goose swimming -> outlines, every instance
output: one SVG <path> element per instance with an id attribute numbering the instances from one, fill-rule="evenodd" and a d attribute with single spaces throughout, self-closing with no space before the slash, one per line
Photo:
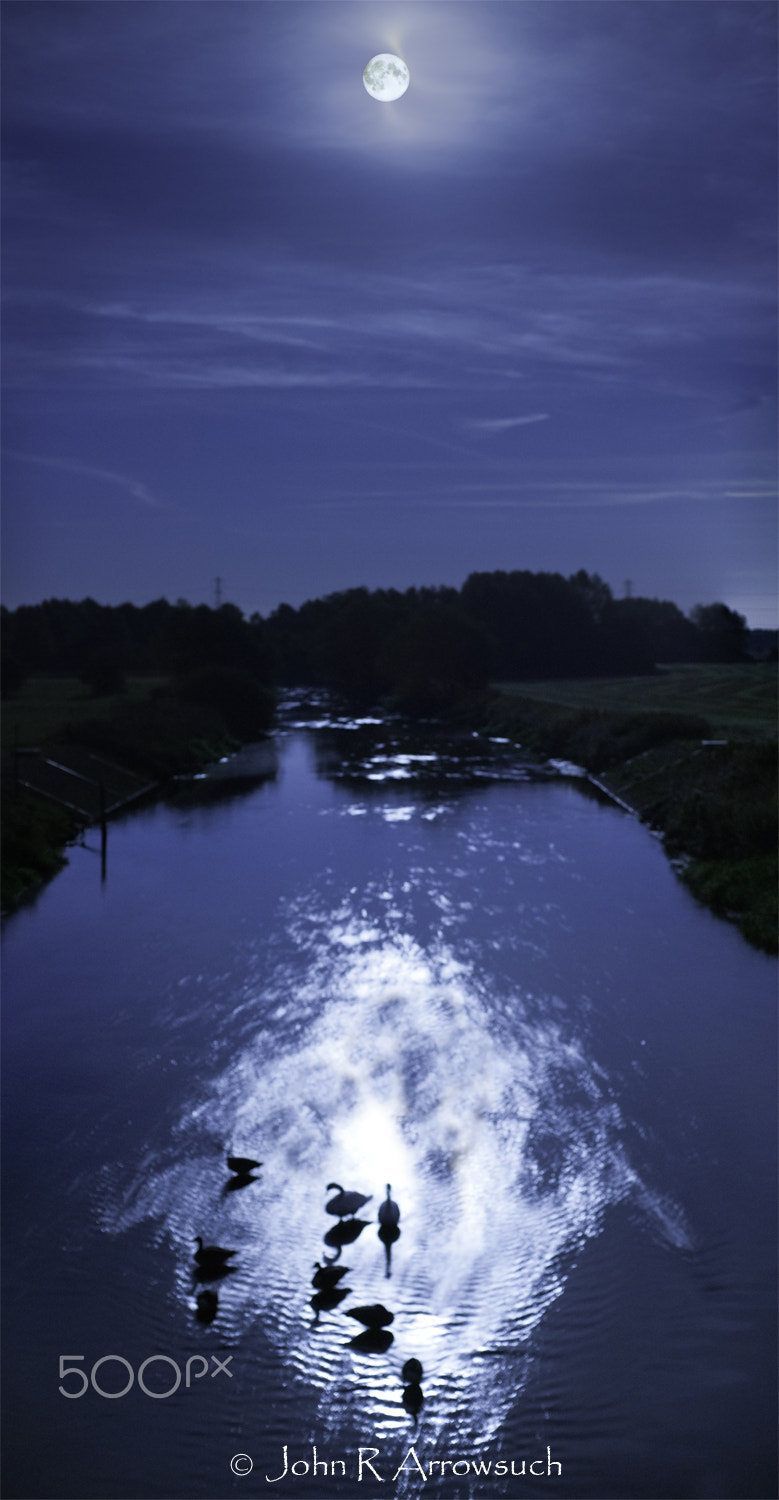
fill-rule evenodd
<path id="1" fill-rule="evenodd" d="M 415 1425 L 424 1400 L 424 1396 L 420 1384 L 423 1374 L 423 1368 L 421 1362 L 413 1357 L 405 1361 L 402 1370 L 402 1379 L 407 1382 L 402 1395 L 402 1403 L 404 1407 L 415 1420 Z"/>
<path id="2" fill-rule="evenodd" d="M 370 1305 L 365 1305 L 347 1310 L 347 1315 L 353 1317 L 371 1330 L 377 1330 L 383 1328 L 394 1321 L 394 1314 L 386 1309 L 382 1304 L 377 1303 Z"/>
<path id="3" fill-rule="evenodd" d="M 378 1211 L 378 1218 L 382 1227 L 393 1227 L 397 1226 L 400 1216 L 399 1206 L 390 1197 L 391 1188 L 390 1184 L 387 1184 L 387 1195 L 385 1200 L 381 1204 Z"/>
<path id="4" fill-rule="evenodd" d="M 232 1156 L 228 1156 L 226 1160 L 229 1170 L 241 1176 L 246 1176 L 254 1169 L 261 1167 L 263 1163 L 254 1159 Z"/>
<path id="5" fill-rule="evenodd" d="M 237 1251 L 216 1246 L 204 1246 L 201 1236 L 195 1236 L 195 1243 L 199 1246 L 193 1257 L 202 1269 L 226 1269 L 226 1262 L 232 1257 L 236 1255 Z"/>
<path id="6" fill-rule="evenodd" d="M 328 1265 L 321 1265 L 318 1261 L 314 1263 L 316 1273 L 312 1279 L 312 1285 L 316 1288 L 328 1289 L 335 1286 L 340 1279 L 349 1273 L 349 1268 L 344 1266 L 340 1267 Z"/>
<path id="7" fill-rule="evenodd" d="M 364 1195 L 354 1191 L 345 1191 L 339 1183 L 332 1182 L 327 1184 L 327 1190 L 336 1189 L 336 1195 L 326 1203 L 326 1211 L 340 1218 L 353 1215 L 366 1203 L 371 1199 L 372 1195 Z"/>

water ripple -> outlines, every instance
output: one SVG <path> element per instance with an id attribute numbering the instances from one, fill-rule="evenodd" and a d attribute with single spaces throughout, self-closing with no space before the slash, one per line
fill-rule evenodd
<path id="1" fill-rule="evenodd" d="M 607 1206 L 631 1197 L 671 1239 L 684 1231 L 648 1194 L 629 1165 L 621 1141 L 621 1118 L 600 1071 L 552 1019 L 527 1021 L 520 998 L 510 1007 L 492 1002 L 488 983 L 441 941 L 425 951 L 394 920 L 383 927 L 341 904 L 336 911 L 290 910 L 290 928 L 298 940 L 299 963 L 275 976 L 284 1028 L 260 1030 L 181 1117 L 168 1166 L 148 1164 L 120 1200 L 106 1205 L 104 1225 L 116 1233 L 146 1218 L 158 1218 L 178 1254 L 175 1295 L 192 1306 L 191 1241 L 197 1232 L 237 1249 L 236 1272 L 220 1285 L 220 1330 L 239 1340 L 257 1320 L 290 1369 L 318 1394 L 320 1420 L 335 1430 L 360 1412 L 378 1438 L 408 1433 L 410 1419 L 401 1404 L 401 1366 L 411 1355 L 423 1362 L 426 1401 L 420 1421 L 429 1448 L 444 1433 L 479 1445 L 491 1440 L 524 1383 L 538 1320 L 563 1292 L 575 1248 L 600 1232 Z M 336 1181 L 373 1196 L 360 1215 L 370 1223 L 340 1254 L 350 1293 L 341 1306 L 315 1314 L 311 1306 L 313 1263 L 324 1258 L 323 1235 L 336 1221 L 324 1213 L 326 1183 Z M 192 1155 L 192 1142 L 206 1138 L 250 1146 L 265 1162 L 259 1181 L 242 1192 L 223 1194 L 223 1156 Z M 382 1302 L 394 1312 L 392 1347 L 383 1355 L 355 1351 L 350 1342 L 360 1328 L 344 1315 L 350 1306 Z M 376 1212 L 388 1181 L 401 1208 L 400 1237 L 392 1247 L 391 1278 L 385 1275 L 385 1248 L 377 1237 Z M 265 993 L 261 1013 L 270 1014 L 275 996 Z"/>

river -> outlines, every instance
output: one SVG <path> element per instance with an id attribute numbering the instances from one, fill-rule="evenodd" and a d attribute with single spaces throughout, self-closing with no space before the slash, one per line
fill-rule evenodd
<path id="1" fill-rule="evenodd" d="M 35 902 L 4 924 L 5 1496 L 206 1500 L 263 1495 L 372 1500 L 381 1495 L 620 1497 L 762 1497 L 776 1494 L 776 964 L 692 900 L 647 829 L 577 781 L 528 774 L 510 746 L 339 714 L 318 703 L 289 700 L 275 741 L 110 824 L 105 880 L 94 834 Z M 325 1209 L 334 1184 L 366 1194 L 360 1233 Z M 229 1273 L 212 1278 L 194 1262 L 195 1236 L 235 1251 Z M 316 1296 L 314 1265 L 344 1267 L 342 1300 Z M 348 1310 L 381 1304 L 394 1316 L 384 1335 L 368 1334 Z M 400 1210 L 399 1237 L 380 1240 L 376 1214 L 388 1188 Z M 249 1182 L 227 1172 L 229 1153 L 262 1160 Z"/>

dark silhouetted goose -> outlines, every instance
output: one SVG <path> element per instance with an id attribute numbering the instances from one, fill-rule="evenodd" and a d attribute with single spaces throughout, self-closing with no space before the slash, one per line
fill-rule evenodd
<path id="1" fill-rule="evenodd" d="M 407 1382 L 402 1395 L 402 1401 L 404 1408 L 415 1418 L 415 1425 L 424 1400 L 424 1396 L 420 1384 L 423 1374 L 423 1368 L 419 1360 L 412 1357 L 405 1362 L 402 1369 L 402 1379 Z"/>
<path id="2" fill-rule="evenodd" d="M 364 1305 L 348 1310 L 347 1315 L 352 1317 L 364 1324 L 367 1328 L 375 1330 L 382 1328 L 394 1321 L 394 1314 L 386 1309 L 382 1304 L 377 1303 L 370 1305 Z"/>
<path id="3" fill-rule="evenodd" d="M 236 1273 L 238 1268 L 226 1262 L 220 1263 L 208 1263 L 204 1265 L 195 1264 L 193 1268 L 193 1282 L 198 1283 L 209 1283 L 221 1281 Z"/>
<path id="4" fill-rule="evenodd" d="M 242 1176 L 246 1176 L 254 1169 L 261 1167 L 263 1163 L 253 1159 L 231 1156 L 227 1156 L 227 1164 L 230 1171 Z"/>
<path id="5" fill-rule="evenodd" d="M 345 1191 L 339 1183 L 332 1182 L 327 1184 L 327 1192 L 331 1189 L 337 1189 L 337 1193 L 326 1205 L 326 1211 L 331 1214 L 340 1218 L 346 1216 L 354 1215 L 361 1207 L 371 1199 L 372 1195 L 364 1195 L 354 1191 Z"/>
<path id="6" fill-rule="evenodd" d="M 312 1279 L 312 1285 L 316 1288 L 326 1289 L 333 1287 L 343 1277 L 349 1273 L 350 1267 L 337 1267 L 329 1265 L 321 1265 L 318 1261 L 314 1263 L 316 1273 Z"/>
<path id="7" fill-rule="evenodd" d="M 194 1255 L 195 1262 L 204 1270 L 217 1271 L 226 1269 L 226 1262 L 236 1254 L 235 1250 L 214 1246 L 203 1246 L 202 1236 L 195 1236 L 195 1243 L 199 1246 Z"/>
<path id="8" fill-rule="evenodd" d="M 382 1227 L 393 1227 L 397 1226 L 400 1216 L 400 1211 L 398 1205 L 391 1199 L 390 1192 L 391 1191 L 390 1184 L 387 1184 L 387 1196 L 380 1206 L 378 1212 L 378 1219 Z"/>

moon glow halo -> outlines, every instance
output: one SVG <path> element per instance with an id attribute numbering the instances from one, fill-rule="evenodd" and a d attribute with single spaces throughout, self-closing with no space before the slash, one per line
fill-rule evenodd
<path id="1" fill-rule="evenodd" d="M 391 102 L 402 96 L 409 86 L 410 74 L 406 63 L 396 55 L 388 53 L 381 53 L 370 59 L 363 71 L 363 79 L 364 85 L 369 94 L 381 102 Z"/>

